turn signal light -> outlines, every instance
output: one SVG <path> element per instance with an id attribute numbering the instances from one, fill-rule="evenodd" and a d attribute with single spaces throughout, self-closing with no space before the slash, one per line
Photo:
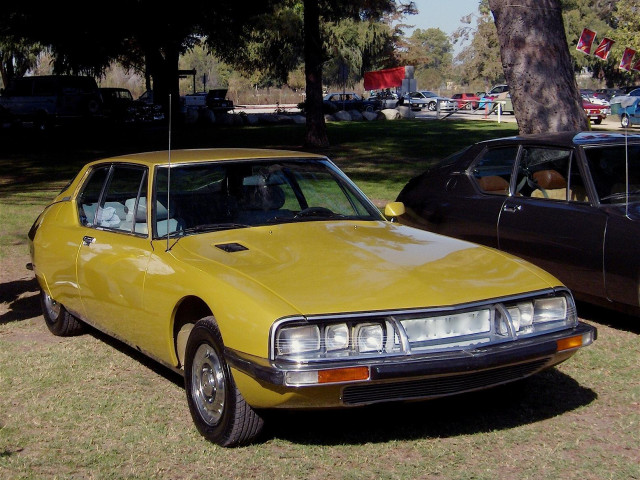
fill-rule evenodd
<path id="1" fill-rule="evenodd" d="M 333 383 L 363 380 L 369 380 L 369 368 L 364 366 L 362 367 L 354 367 L 338 369 L 324 370 L 318 371 L 318 383 Z"/>
<path id="2" fill-rule="evenodd" d="M 583 344 L 583 336 L 581 335 L 571 337 L 557 340 L 557 350 L 562 351 L 581 347 Z"/>

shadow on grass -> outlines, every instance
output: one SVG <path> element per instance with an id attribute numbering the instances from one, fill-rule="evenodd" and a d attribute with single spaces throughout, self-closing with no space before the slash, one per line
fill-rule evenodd
<path id="1" fill-rule="evenodd" d="M 36 280 L 35 278 L 27 280 L 18 280 L 0 284 L 0 303 L 8 305 L 8 311 L 0 316 L 0 325 L 15 322 L 23 321 L 40 315 L 42 312 L 39 298 L 37 294 L 39 288 Z M 26 295 L 32 293 L 34 295 Z"/>
<path id="2" fill-rule="evenodd" d="M 598 397 L 593 390 L 581 386 L 573 379 L 555 369 L 551 369 L 524 380 L 482 391 L 422 402 L 383 404 L 353 409 L 329 411 L 266 411 L 266 439 L 282 439 L 296 443 L 312 445 L 325 445 L 358 444 L 433 438 L 445 438 L 508 429 L 541 421 L 558 416 L 589 404 Z"/>

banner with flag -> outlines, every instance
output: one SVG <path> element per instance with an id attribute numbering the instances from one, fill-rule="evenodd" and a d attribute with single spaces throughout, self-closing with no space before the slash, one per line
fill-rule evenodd
<path id="1" fill-rule="evenodd" d="M 591 54 L 591 49 L 595 39 L 596 32 L 587 28 L 584 28 L 578 42 L 576 49 L 588 55 Z"/>
<path id="2" fill-rule="evenodd" d="M 609 54 L 612 47 L 615 42 L 611 39 L 604 37 L 594 52 L 594 55 L 602 59 L 602 60 L 606 60 Z"/>
<path id="3" fill-rule="evenodd" d="M 630 71 L 633 58 L 636 52 L 636 51 L 628 47 L 624 49 L 624 51 L 619 67 L 622 70 L 626 71 Z"/>

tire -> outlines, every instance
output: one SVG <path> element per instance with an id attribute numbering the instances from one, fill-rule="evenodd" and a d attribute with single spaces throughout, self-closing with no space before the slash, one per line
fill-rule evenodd
<path id="1" fill-rule="evenodd" d="M 630 119 L 628 115 L 627 114 L 623 114 L 621 118 L 621 125 L 623 128 L 627 128 L 630 127 Z"/>
<path id="2" fill-rule="evenodd" d="M 600 125 L 602 123 L 602 119 L 600 118 L 596 119 L 594 119 L 593 122 L 595 125 Z"/>
<path id="3" fill-rule="evenodd" d="M 429 102 L 428 105 L 428 110 L 431 111 L 436 111 L 437 107 L 436 102 Z"/>
<path id="4" fill-rule="evenodd" d="M 190 333 L 186 346 L 184 375 L 187 400 L 193 421 L 201 435 L 210 441 L 224 447 L 234 447 L 248 444 L 255 440 L 262 430 L 263 420 L 245 401 L 235 384 L 229 367 L 224 358 L 223 340 L 213 316 L 208 316 L 197 322 Z"/>
<path id="5" fill-rule="evenodd" d="M 82 334 L 85 326 L 75 317 L 66 310 L 63 305 L 55 301 L 42 289 L 40 295 L 41 305 L 45 322 L 50 332 L 57 336 L 72 336 Z"/>

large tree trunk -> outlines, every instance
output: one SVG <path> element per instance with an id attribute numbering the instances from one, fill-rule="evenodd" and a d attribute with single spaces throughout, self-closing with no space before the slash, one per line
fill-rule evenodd
<path id="1" fill-rule="evenodd" d="M 319 9 L 318 2 L 314 0 L 304 0 L 304 44 L 306 91 L 306 100 L 305 104 L 306 116 L 306 126 L 305 145 L 314 148 L 327 148 L 329 144 L 323 110 L 322 83 L 322 46 L 319 25 Z"/>
<path id="2" fill-rule="evenodd" d="M 572 66 L 562 19 L 560 0 L 489 0 L 489 4 L 494 17 L 500 44 L 502 63 L 506 80 L 509 86 L 517 122 L 521 133 L 538 133 L 575 130 L 589 130 L 589 122 L 582 107 L 582 103 Z"/>

